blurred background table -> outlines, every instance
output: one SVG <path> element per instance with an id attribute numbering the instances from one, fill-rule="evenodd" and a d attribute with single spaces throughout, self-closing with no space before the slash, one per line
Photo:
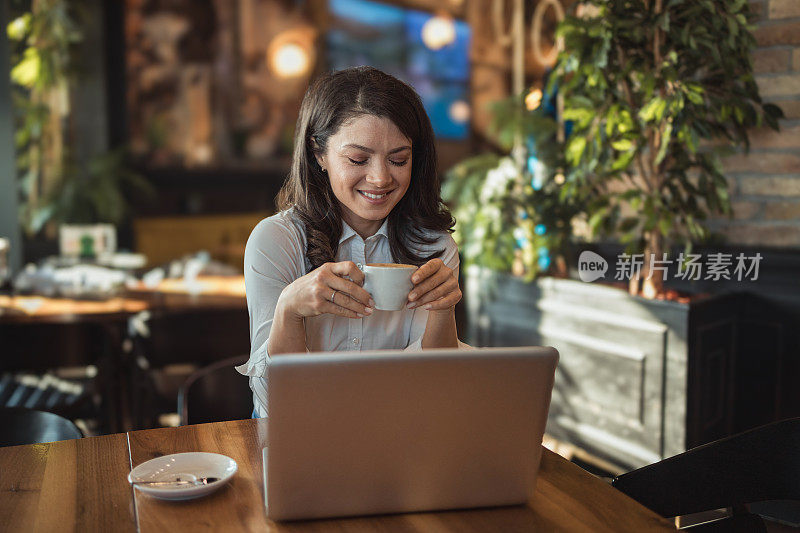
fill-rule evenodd
<path id="1" fill-rule="evenodd" d="M 195 283 L 188 283 L 182 279 L 164 279 L 156 287 L 148 287 L 142 282 L 128 289 L 130 293 L 178 294 L 212 296 L 236 298 L 245 298 L 245 291 L 244 276 L 199 276 Z"/>
<path id="2" fill-rule="evenodd" d="M 158 411 L 173 411 L 178 383 L 195 368 L 228 357 L 249 352 L 249 334 L 243 276 L 201 276 L 189 287 L 181 280 L 166 279 L 154 287 L 137 286 L 107 300 L 95 301 L 29 296 L 0 295 L 0 338 L 2 342 L 1 373 L 6 376 L 33 375 L 60 369 L 90 369 L 78 374 L 85 383 L 92 382 L 93 404 L 102 404 L 102 419 L 97 432 L 102 433 L 157 425 Z M 6 402 L 16 394 L 15 401 L 23 404 L 33 396 L 20 394 L 18 380 L 5 378 L 6 386 L 0 390 L 0 403 Z M 70 418 L 80 418 L 80 413 L 51 409 Z M 162 370 L 181 365 L 171 374 Z"/>
<path id="3" fill-rule="evenodd" d="M 125 297 L 117 297 L 101 301 L 78 300 L 37 296 L 20 296 L 0 295 L 0 323 L 6 324 L 17 323 L 63 323 L 79 321 L 107 320 L 111 317 L 124 317 L 147 309 L 148 303 L 141 300 Z"/>

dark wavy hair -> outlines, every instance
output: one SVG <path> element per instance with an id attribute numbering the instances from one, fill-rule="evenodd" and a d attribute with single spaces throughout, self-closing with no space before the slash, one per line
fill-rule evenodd
<path id="1" fill-rule="evenodd" d="M 329 73 L 317 78 L 305 93 L 296 127 L 291 171 L 278 196 L 278 207 L 282 210 L 292 207 L 305 227 L 307 238 L 307 256 L 313 269 L 327 262 L 334 261 L 342 231 L 341 209 L 331 187 L 328 175 L 322 171 L 314 156 L 326 153 L 329 138 L 346 122 L 358 116 L 367 114 L 388 118 L 412 141 L 412 168 L 409 188 L 388 216 L 388 237 L 393 258 L 395 262 L 419 265 L 442 254 L 443 249 L 426 256 L 419 254 L 419 246 L 432 244 L 437 239 L 426 236 L 424 230 L 452 232 L 455 221 L 441 199 L 439 178 L 436 171 L 436 154 L 432 126 L 419 97 L 411 87 L 394 77 L 374 68 L 362 66 Z"/>

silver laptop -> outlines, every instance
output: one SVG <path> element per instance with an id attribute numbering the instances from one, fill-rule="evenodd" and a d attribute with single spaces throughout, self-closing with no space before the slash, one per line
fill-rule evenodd
<path id="1" fill-rule="evenodd" d="M 271 359 L 268 376 L 268 447 L 264 449 L 265 500 L 269 519 L 286 520 L 523 504 L 533 495 L 558 354 L 554 348 L 526 347 L 459 350 L 346 352 L 321 354 L 281 355 Z"/>

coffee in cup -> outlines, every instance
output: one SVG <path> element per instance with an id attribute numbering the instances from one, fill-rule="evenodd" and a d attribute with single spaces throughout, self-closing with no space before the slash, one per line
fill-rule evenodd
<path id="1" fill-rule="evenodd" d="M 375 308 L 379 310 L 402 310 L 407 303 L 408 295 L 413 287 L 411 280 L 412 275 L 418 268 L 414 265 L 389 263 L 370 263 L 362 267 L 365 277 L 364 289 L 370 293 L 375 303 Z"/>

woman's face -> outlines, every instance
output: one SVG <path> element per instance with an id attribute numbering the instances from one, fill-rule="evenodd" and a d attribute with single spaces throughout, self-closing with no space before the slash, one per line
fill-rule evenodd
<path id="1" fill-rule="evenodd" d="M 404 136 L 396 125 L 389 119 L 372 115 L 360 115 L 342 126 L 336 133 L 329 138 L 326 152 L 317 158 L 322 168 L 326 169 L 334 193 L 341 206 L 343 217 L 350 226 L 364 238 L 373 235 L 380 227 L 383 221 L 407 191 L 411 180 L 412 154 L 411 140 Z"/>

